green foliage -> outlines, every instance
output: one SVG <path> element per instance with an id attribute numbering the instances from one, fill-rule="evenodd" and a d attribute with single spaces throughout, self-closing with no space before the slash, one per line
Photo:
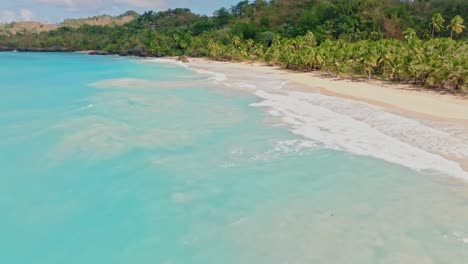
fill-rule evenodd
<path id="1" fill-rule="evenodd" d="M 468 14 L 467 0 L 435 0 L 413 1 L 385 0 L 256 0 L 252 1 L 242 1 L 230 8 L 220 8 L 211 17 L 194 14 L 188 9 L 180 8 L 157 12 L 148 11 L 140 15 L 130 11 L 123 15 L 131 15 L 137 17 L 125 25 L 101 26 L 82 25 L 78 28 L 64 27 L 49 32 L 37 33 L 20 32 L 14 35 L 0 33 L 0 46 L 19 48 L 59 48 L 64 47 L 77 50 L 102 50 L 114 54 L 128 55 L 177 56 L 183 55 L 207 57 L 218 60 L 258 60 L 300 71 L 322 70 L 331 74 L 421 83 L 429 87 L 443 87 L 453 89 L 467 89 L 468 53 L 464 19 L 458 14 Z M 447 27 L 444 18 L 453 17 Z M 458 41 L 452 40 L 448 36 L 457 36 Z"/>
<path id="2" fill-rule="evenodd" d="M 260 31 L 260 29 L 256 24 L 252 23 L 239 23 L 233 26 L 232 32 L 235 36 L 236 35 L 243 37 L 245 39 L 257 39 L 257 37 Z"/>
<path id="3" fill-rule="evenodd" d="M 440 32 L 443 27 L 443 22 L 444 24 L 445 20 L 440 13 L 435 13 L 432 17 L 432 19 L 431 20 L 433 29 L 432 30 L 432 37 L 434 37 L 434 33 L 439 32 Z"/>
<path id="4" fill-rule="evenodd" d="M 289 69 L 304 71 L 315 70 L 323 70 L 333 74 L 357 76 L 364 76 L 368 78 L 376 78 L 394 81 L 406 81 L 418 83 L 431 87 L 458 89 L 468 89 L 468 43 L 464 41 L 455 41 L 447 38 L 428 41 L 420 41 L 415 35 L 413 30 L 408 30 L 406 42 L 392 39 L 384 39 L 376 41 L 370 40 L 364 40 L 352 43 L 343 41 L 337 41 L 333 42 L 328 40 L 316 47 L 307 47 L 301 38 L 282 40 L 268 49 L 265 54 L 274 54 L 269 56 L 269 60 L 277 63 Z"/>
<path id="5" fill-rule="evenodd" d="M 464 21 L 462 17 L 460 15 L 456 15 L 451 21 L 447 28 L 451 30 L 451 36 L 453 39 L 453 33 L 457 34 L 458 35 L 462 33 L 465 28 L 464 24 L 463 26 Z"/>

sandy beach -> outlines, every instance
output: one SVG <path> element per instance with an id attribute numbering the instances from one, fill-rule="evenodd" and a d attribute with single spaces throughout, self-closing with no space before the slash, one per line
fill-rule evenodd
<path id="1" fill-rule="evenodd" d="M 228 66 L 232 68 L 242 69 L 266 73 L 277 74 L 286 79 L 302 85 L 301 90 L 306 91 L 311 90 L 316 91 L 318 88 L 321 93 L 330 95 L 364 102 L 384 107 L 391 111 L 398 112 L 406 116 L 424 117 L 436 119 L 444 121 L 448 120 L 465 123 L 468 126 L 468 96 L 464 96 L 448 94 L 444 94 L 407 84 L 401 84 L 391 83 L 375 80 L 353 80 L 327 76 L 322 72 L 296 72 L 283 69 L 277 66 L 270 66 L 264 63 L 224 62 L 213 61 L 201 58 L 190 58 L 190 61 L 207 63 L 211 64 Z"/>
<path id="2" fill-rule="evenodd" d="M 241 86 L 249 87 L 250 83 L 268 82 L 268 79 L 280 78 L 289 84 L 280 89 L 284 92 L 296 92 L 308 94 L 319 94 L 369 104 L 383 110 L 382 114 L 375 113 L 378 117 L 390 112 L 394 118 L 403 117 L 408 123 L 401 123 L 397 119 L 383 121 L 392 127 L 391 137 L 422 150 L 426 153 L 430 153 L 455 162 L 468 173 L 468 97 L 451 94 L 444 94 L 407 84 L 397 84 L 374 80 L 358 80 L 342 79 L 338 77 L 332 77 L 320 72 L 295 72 L 258 62 L 252 63 L 225 62 L 213 61 L 202 58 L 190 58 L 189 67 L 228 76 L 228 78 L 234 78 L 236 83 L 242 82 Z M 384 127 L 378 128 L 382 124 L 365 123 L 385 134 L 389 133 Z M 414 129 L 413 120 L 422 126 Z M 393 156 L 400 155 L 399 150 L 394 150 Z M 418 154 L 412 153 L 420 158 L 423 153 Z M 426 129 L 434 131 L 426 133 Z M 278 83 L 269 86 L 279 86 Z"/>

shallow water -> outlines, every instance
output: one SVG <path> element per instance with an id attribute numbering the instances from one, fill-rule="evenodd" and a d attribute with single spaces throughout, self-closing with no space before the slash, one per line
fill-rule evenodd
<path id="1" fill-rule="evenodd" d="M 331 102 L 324 104 L 329 98 L 306 97 L 300 94 L 276 93 L 284 82 L 272 76 L 261 77 L 250 83 L 232 79 L 222 74 L 214 75 L 200 69 L 198 73 L 176 64 L 119 57 L 97 57 L 75 54 L 0 53 L 0 211 L 0 263 L 299 263 L 463 263 L 468 261 L 468 184 L 457 177 L 457 166 L 444 159 L 435 166 L 423 161 L 434 157 L 409 138 L 406 143 L 395 135 L 399 130 L 372 119 L 373 126 L 356 123 L 367 106 Z M 299 112 L 284 104 L 285 100 L 305 101 L 318 107 L 314 112 Z M 408 147 L 389 151 L 379 144 L 385 140 Z M 317 128 L 328 133 L 303 133 Z M 443 144 L 433 143 L 431 148 L 442 148 Z M 346 106 L 362 111 L 345 111 Z M 463 150 L 450 148 L 463 156 Z M 356 139 L 356 132 L 367 135 Z M 289 122 L 292 114 L 297 122 Z"/>

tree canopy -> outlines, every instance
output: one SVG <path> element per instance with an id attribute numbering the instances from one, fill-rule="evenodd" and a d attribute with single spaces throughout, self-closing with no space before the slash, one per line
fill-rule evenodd
<path id="1" fill-rule="evenodd" d="M 125 13 L 137 17 L 125 25 L 100 26 L 84 25 L 77 28 L 61 27 L 56 30 L 41 33 L 19 32 L 15 35 L 0 33 L 0 46 L 15 48 L 37 48 L 64 47 L 75 50 L 98 50 L 108 53 L 124 55 L 148 55 L 157 56 L 180 55 L 203 56 L 223 60 L 265 60 L 298 70 L 325 70 L 333 74 L 348 75 L 360 75 L 369 78 L 419 82 L 431 87 L 449 87 L 458 89 L 466 87 L 468 75 L 468 60 L 466 23 L 463 18 L 468 12 L 467 0 L 293 0 L 244 0 L 232 6 L 219 9 L 210 16 L 195 14 L 190 9 L 180 8 L 157 12 L 149 11 L 139 15 L 132 11 Z"/>

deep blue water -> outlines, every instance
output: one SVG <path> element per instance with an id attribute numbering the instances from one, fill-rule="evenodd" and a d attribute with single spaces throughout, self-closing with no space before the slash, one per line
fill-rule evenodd
<path id="1" fill-rule="evenodd" d="M 273 126 L 267 113 L 250 105 L 259 99 L 247 93 L 231 94 L 218 89 L 203 76 L 173 64 L 149 63 L 140 59 L 53 53 L 0 53 L 0 263 L 113 263 L 201 263 L 464 263 L 468 261 L 468 187 L 458 180 L 424 174 L 380 160 L 304 144 L 305 140 L 291 133 L 286 126 Z"/>

